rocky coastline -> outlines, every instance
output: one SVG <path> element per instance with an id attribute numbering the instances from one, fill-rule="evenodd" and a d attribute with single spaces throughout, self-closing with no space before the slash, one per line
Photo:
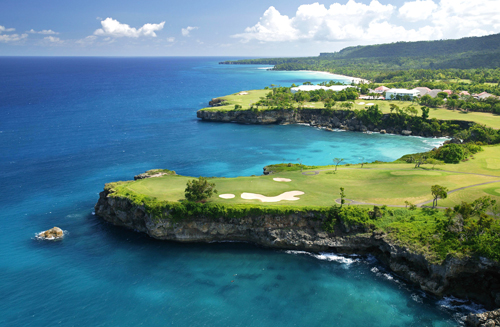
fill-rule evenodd
<path id="1" fill-rule="evenodd" d="M 417 285 L 423 290 L 439 297 L 451 295 L 460 298 L 466 298 L 483 304 L 491 310 L 500 306 L 500 265 L 496 262 L 481 258 L 460 258 L 449 256 L 442 264 L 434 264 L 428 261 L 424 255 L 415 253 L 391 240 L 384 233 L 358 233 L 340 228 L 333 233 L 326 233 L 321 226 L 325 217 L 319 212 L 310 211 L 278 216 L 268 215 L 235 218 L 221 217 L 216 219 L 205 217 L 187 217 L 179 221 L 170 218 L 168 212 L 163 212 L 163 218 L 159 219 L 150 213 L 142 206 L 135 205 L 127 198 L 113 196 L 113 189 L 104 189 L 95 207 L 95 214 L 111 224 L 145 233 L 156 239 L 183 242 L 245 241 L 271 248 L 308 251 L 313 252 L 327 251 L 346 254 L 373 254 L 396 274 Z M 470 314 L 470 320 L 476 322 L 475 326 L 482 326 L 481 321 L 489 321 L 490 316 L 477 318 Z"/>
<path id="2" fill-rule="evenodd" d="M 450 136 L 445 132 L 441 132 L 422 130 L 418 127 L 409 125 L 403 126 L 394 126 L 390 119 L 390 114 L 384 114 L 379 124 L 375 125 L 372 124 L 364 125 L 362 121 L 353 116 L 351 111 L 345 110 L 309 109 L 296 110 L 288 109 L 255 111 L 249 110 L 220 110 L 213 109 L 209 110 L 198 110 L 197 117 L 204 121 L 215 122 L 229 122 L 245 124 L 278 124 L 282 125 L 295 124 L 308 124 L 315 127 L 325 128 L 327 130 L 333 130 L 337 129 L 361 132 L 377 132 L 404 135 L 409 136 L 437 137 Z M 460 129 L 468 129 L 474 122 L 453 120 L 451 121 L 438 121 L 439 124 L 458 125 Z"/>

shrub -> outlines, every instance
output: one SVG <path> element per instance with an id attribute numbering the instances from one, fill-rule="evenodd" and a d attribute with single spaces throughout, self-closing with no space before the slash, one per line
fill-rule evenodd
<path id="1" fill-rule="evenodd" d="M 446 163 L 459 163 L 463 158 L 464 160 L 464 151 L 463 147 L 457 144 L 445 144 L 440 150 L 437 158 L 445 162 Z"/>
<path id="2" fill-rule="evenodd" d="M 217 194 L 217 190 L 215 188 L 215 183 L 209 183 L 207 178 L 201 177 L 197 180 L 191 180 L 187 182 L 187 186 L 185 190 L 185 196 L 188 201 L 192 201 L 197 202 L 204 201 L 212 196 L 214 193 Z"/>

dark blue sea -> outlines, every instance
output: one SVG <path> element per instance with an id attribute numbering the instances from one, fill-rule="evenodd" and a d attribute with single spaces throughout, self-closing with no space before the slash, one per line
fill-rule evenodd
<path id="1" fill-rule="evenodd" d="M 329 132 L 306 126 L 258 126 L 201 122 L 196 117 L 197 110 L 208 105 L 211 98 L 250 89 L 262 88 L 271 84 L 287 86 L 308 81 L 316 83 L 337 77 L 322 73 L 266 71 L 263 66 L 218 65 L 219 61 L 232 58 L 197 57 L 161 58 L 0 58 L 0 326 L 369 326 L 456 326 L 467 312 L 478 309 L 476 305 L 451 299 L 439 300 L 418 290 L 385 270 L 374 258 L 273 250 L 240 243 L 184 244 L 157 241 L 142 234 L 109 225 L 93 215 L 93 207 L 106 182 L 131 179 L 134 175 L 153 168 L 167 168 L 189 176 L 225 176 L 260 175 L 265 164 L 302 161 L 306 164 L 331 164 L 334 157 L 345 158 L 346 162 L 393 160 L 404 154 L 431 149 L 443 140 L 345 132 Z M 35 233 L 58 225 L 68 233 L 62 242 L 36 241 Z"/>

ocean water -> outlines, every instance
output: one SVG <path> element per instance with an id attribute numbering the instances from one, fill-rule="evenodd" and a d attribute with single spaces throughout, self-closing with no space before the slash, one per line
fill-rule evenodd
<path id="1" fill-rule="evenodd" d="M 105 182 L 131 179 L 134 175 L 153 168 L 168 168 L 189 176 L 224 176 L 259 175 L 266 164 L 301 160 L 306 164 L 331 164 L 333 157 L 343 157 L 348 162 L 393 160 L 404 154 L 431 149 L 443 140 L 399 136 L 326 131 L 306 126 L 257 126 L 200 122 L 195 112 L 213 97 L 266 86 L 330 80 L 332 75 L 320 73 L 267 71 L 261 66 L 233 66 L 216 64 L 223 58 L 0 58 L 0 222 L 3 230 L 0 239 L 0 326 L 165 326 L 456 326 L 464 315 L 481 307 L 456 299 L 439 300 L 416 289 L 388 273 L 374 258 L 271 250 L 241 243 L 185 244 L 156 241 L 144 235 L 109 225 L 91 213 Z M 34 234 L 57 225 L 68 232 L 62 242 L 37 241 Z"/>

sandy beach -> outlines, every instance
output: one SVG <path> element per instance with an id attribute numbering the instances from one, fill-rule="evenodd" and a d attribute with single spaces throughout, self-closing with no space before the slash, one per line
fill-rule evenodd
<path id="1" fill-rule="evenodd" d="M 345 78 L 348 79 L 352 81 L 354 81 L 355 84 L 360 84 L 364 83 L 365 84 L 369 84 L 370 82 L 370 81 L 365 79 L 354 77 L 338 74 L 322 71 L 303 70 L 300 70 L 304 72 L 319 73 L 323 73 L 332 75 Z"/>

